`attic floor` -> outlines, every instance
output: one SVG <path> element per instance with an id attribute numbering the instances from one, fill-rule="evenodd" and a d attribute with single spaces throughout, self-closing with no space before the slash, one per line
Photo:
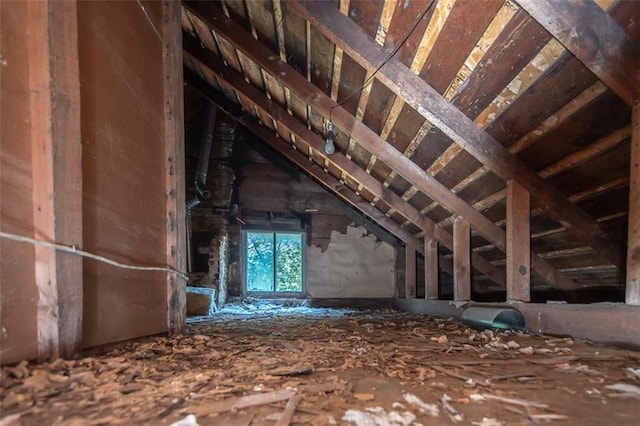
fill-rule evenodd
<path id="1" fill-rule="evenodd" d="M 454 424 L 492 425 L 553 423 L 591 425 L 614 424 L 635 425 L 640 414 L 640 351 L 600 346 L 572 339 L 513 332 L 476 331 L 465 327 L 456 321 L 384 310 L 337 310 L 296 307 L 237 305 L 210 319 L 201 318 L 189 325 L 188 335 L 176 337 L 155 337 L 120 345 L 100 355 L 41 365 L 22 364 L 1 369 L 2 411 L 0 425 L 17 424 L 29 425 L 170 424 L 193 414 L 200 425 L 347 424 L 369 425 Z M 295 409 L 290 420 L 286 417 L 287 407 Z"/>

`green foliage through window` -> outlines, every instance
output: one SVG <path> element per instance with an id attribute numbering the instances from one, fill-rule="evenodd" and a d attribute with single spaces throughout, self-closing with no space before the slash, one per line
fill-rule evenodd
<path id="1" fill-rule="evenodd" d="M 245 249 L 246 267 L 246 276 L 247 292 L 302 292 L 302 234 L 296 233 L 264 232 L 247 232 Z"/>

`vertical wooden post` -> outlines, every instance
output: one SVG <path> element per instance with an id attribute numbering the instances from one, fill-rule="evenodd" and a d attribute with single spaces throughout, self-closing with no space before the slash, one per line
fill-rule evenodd
<path id="1" fill-rule="evenodd" d="M 453 224 L 453 255 L 454 289 L 454 300 L 459 301 L 470 300 L 471 292 L 471 275 L 470 252 L 470 228 L 469 224 L 464 218 L 457 216 Z"/>
<path id="2" fill-rule="evenodd" d="M 405 298 L 415 298 L 416 296 L 417 281 L 416 264 L 417 259 L 416 254 L 416 247 L 411 243 L 407 243 L 405 250 L 405 272 L 406 270 L 405 279 Z"/>
<path id="3" fill-rule="evenodd" d="M 511 180 L 507 182 L 507 195 L 506 264 L 507 281 L 506 286 L 506 300 L 516 300 L 526 302 L 530 302 L 530 262 L 531 258 L 530 249 L 530 197 L 528 191 L 515 181 Z"/>
<path id="4" fill-rule="evenodd" d="M 28 42 L 31 115 L 31 134 L 35 238 L 78 247 L 82 246 L 82 189 L 80 107 L 77 16 L 76 2 L 41 1 L 28 3 Z M 37 326 L 38 330 L 37 355 L 39 361 L 72 356 L 80 346 L 82 335 L 82 262 L 81 257 L 59 252 L 49 247 L 35 246 L 35 275 L 38 294 Z"/>
<path id="5" fill-rule="evenodd" d="M 438 262 L 439 258 L 438 251 L 438 244 L 437 240 L 425 236 L 424 241 L 425 271 L 425 299 L 437 300 L 439 295 L 439 279 Z"/>
<path id="6" fill-rule="evenodd" d="M 186 216 L 185 193 L 184 121 L 182 55 L 181 15 L 181 3 L 175 0 L 164 0 L 162 4 L 162 29 L 164 96 L 164 130 L 167 207 L 166 246 L 168 265 L 177 270 L 186 271 Z M 174 274 L 167 274 L 167 317 L 169 333 L 179 334 L 184 332 L 186 324 L 186 281 Z"/>
<path id="7" fill-rule="evenodd" d="M 628 242 L 627 265 L 626 294 L 626 304 L 640 305 L 640 102 L 633 107 L 632 120 L 631 155 L 630 170 L 629 208 L 628 219 Z"/>

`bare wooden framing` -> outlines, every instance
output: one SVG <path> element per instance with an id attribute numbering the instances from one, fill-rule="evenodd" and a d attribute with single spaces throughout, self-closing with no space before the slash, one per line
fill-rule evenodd
<path id="1" fill-rule="evenodd" d="M 631 145 L 629 205 L 628 224 L 628 240 L 626 293 L 625 298 L 627 304 L 640 305 L 640 102 L 634 106 L 632 116 L 632 134 Z"/>
<path id="2" fill-rule="evenodd" d="M 27 22 L 31 95 L 31 133 L 35 238 L 73 246 L 82 246 L 82 185 L 80 119 L 80 88 L 79 83 L 77 11 L 75 2 L 44 1 L 27 3 L 28 18 Z M 37 325 L 37 356 L 39 361 L 72 356 L 80 346 L 82 335 L 82 308 L 83 294 L 81 258 L 47 247 L 35 246 L 35 275 L 38 292 Z"/>
<path id="3" fill-rule="evenodd" d="M 416 245 L 409 243 L 405 247 L 405 298 L 415 298 L 417 289 L 417 275 L 416 264 L 417 260 L 416 255 Z"/>
<path id="4" fill-rule="evenodd" d="M 525 302 L 530 302 L 530 197 L 528 192 L 514 180 L 507 182 L 507 261 L 506 265 L 507 277 L 506 295 L 508 301 L 513 300 Z"/>
<path id="5" fill-rule="evenodd" d="M 343 108 L 337 107 L 332 112 L 333 122 L 342 129 L 348 129 L 362 147 L 376 153 L 392 168 L 422 191 L 436 200 L 449 210 L 463 216 L 473 225 L 474 229 L 502 250 L 506 250 L 506 239 L 505 232 L 480 213 L 426 173 L 419 167 L 382 139 L 364 124 L 358 121 Z M 249 34 L 239 30 L 232 21 L 224 17 L 214 4 L 186 3 L 185 6 L 194 14 L 213 27 L 220 39 L 224 38 L 253 59 L 258 64 L 273 75 L 279 75 L 281 81 L 300 97 L 324 114 L 328 115 L 330 109 L 337 104 L 288 65 L 274 59 L 270 51 L 253 40 Z M 575 288 L 575 283 L 560 273 L 541 257 L 534 255 L 532 265 L 534 270 L 551 285 L 561 288 Z M 434 234 L 442 244 L 448 245 L 446 241 Z M 222 74 L 228 73 L 230 70 L 222 68 Z M 277 120 L 284 120 L 285 116 L 277 116 Z M 428 229 L 426 225 L 421 229 Z"/>
<path id="6" fill-rule="evenodd" d="M 303 140 L 319 153 L 323 152 L 324 142 L 313 132 L 293 117 L 286 113 L 282 108 L 271 102 L 256 89 L 248 84 L 239 74 L 225 68 L 220 59 L 205 50 L 191 37 L 185 36 L 184 48 L 187 52 L 217 75 L 224 79 L 240 93 L 245 96 L 258 108 L 276 119 L 298 139 Z M 382 185 L 379 181 L 352 162 L 339 152 L 336 152 L 330 156 L 330 161 L 346 174 L 351 176 L 372 194 L 382 200 L 421 228 L 426 230 L 445 246 L 452 249 L 453 243 L 451 234 L 441 228 L 434 225 L 433 221 L 422 215 L 413 207 L 405 202 L 397 195 Z M 504 272 L 492 266 L 478 255 L 474 254 L 474 263 L 480 272 L 487 275 L 498 284 L 505 285 Z"/>
<path id="7" fill-rule="evenodd" d="M 179 1 L 165 0 L 162 4 L 162 32 L 164 88 L 164 137 L 167 208 L 166 241 L 167 265 L 175 270 L 186 271 L 186 237 L 184 127 L 182 55 L 181 8 Z M 175 274 L 167 274 L 167 326 L 170 333 L 179 334 L 184 332 L 186 325 L 186 281 Z"/>
<path id="8" fill-rule="evenodd" d="M 453 229 L 454 244 L 453 255 L 454 283 L 454 300 L 459 301 L 463 301 L 470 300 L 471 296 L 471 270 L 470 247 L 470 230 L 469 223 L 463 218 L 459 216 L 454 220 Z"/>
<path id="9" fill-rule="evenodd" d="M 424 242 L 425 273 L 425 299 L 438 300 L 439 293 L 438 254 L 438 242 L 434 239 L 425 237 Z"/>
<path id="10" fill-rule="evenodd" d="M 292 2 L 292 8 L 306 18 L 328 38 L 352 57 L 367 70 L 375 70 L 383 64 L 377 75 L 379 81 L 400 96 L 421 115 L 436 126 L 455 142 L 474 156 L 505 181 L 512 179 L 516 180 L 525 187 L 552 218 L 567 225 L 567 229 L 579 239 L 587 242 L 615 265 L 621 265 L 621 253 L 619 248 L 590 216 L 571 203 L 559 192 L 544 182 L 520 160 L 453 106 L 447 102 L 423 80 L 394 58 L 386 62 L 388 54 L 369 39 L 355 23 L 341 15 L 332 8 L 327 8 L 312 2 Z M 458 212 L 462 214 L 469 219 L 468 213 Z M 483 232 L 477 225 L 473 225 L 478 231 Z M 396 169 L 394 165 L 387 162 L 390 167 Z"/>
<path id="11" fill-rule="evenodd" d="M 594 2 L 575 2 L 540 0 L 517 0 L 517 3 L 557 39 L 616 94 L 631 106 L 640 100 L 640 83 L 638 79 L 638 71 L 640 67 L 640 46 L 626 34 L 616 21 Z M 576 37 L 575 32 L 577 27 L 583 35 L 588 33 L 589 37 Z"/>

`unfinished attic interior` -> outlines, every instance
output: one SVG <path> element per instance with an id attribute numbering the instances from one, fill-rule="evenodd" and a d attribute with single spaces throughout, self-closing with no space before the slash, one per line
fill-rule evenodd
<path id="1" fill-rule="evenodd" d="M 467 424 L 637 424 L 640 407 L 640 2 L 629 0 L 410 0 L 34 1 L 0 1 L 1 152 L 0 185 L 0 424 L 358 425 Z"/>

